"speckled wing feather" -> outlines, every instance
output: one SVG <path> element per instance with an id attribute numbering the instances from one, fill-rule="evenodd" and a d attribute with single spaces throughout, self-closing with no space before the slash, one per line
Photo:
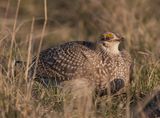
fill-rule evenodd
<path id="1" fill-rule="evenodd" d="M 35 79 L 36 77 L 38 81 L 42 81 L 46 83 L 47 85 L 48 81 L 48 80 L 52 80 L 58 82 L 66 80 L 71 79 L 80 71 L 77 70 L 81 70 L 82 71 L 86 66 L 86 62 L 90 56 L 91 56 L 94 52 L 92 51 L 93 43 L 89 42 L 79 41 L 72 41 L 74 42 L 69 42 L 58 46 L 53 48 L 50 48 L 41 52 L 39 58 L 37 65 Z M 36 58 L 35 58 L 32 63 L 33 64 L 31 69 L 30 72 L 30 77 L 32 77 L 35 64 Z"/>
<path id="2" fill-rule="evenodd" d="M 128 52 L 123 50 L 122 52 L 121 50 L 121 54 L 125 62 L 129 64 L 129 65 L 132 64 L 132 59 L 129 53 Z"/>

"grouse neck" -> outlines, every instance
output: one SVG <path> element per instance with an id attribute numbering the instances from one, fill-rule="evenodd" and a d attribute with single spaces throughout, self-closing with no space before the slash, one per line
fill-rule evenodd
<path id="1" fill-rule="evenodd" d="M 119 48 L 119 43 L 117 43 L 113 44 L 113 45 L 108 47 L 107 50 L 108 53 L 111 54 L 116 55 L 120 53 Z"/>

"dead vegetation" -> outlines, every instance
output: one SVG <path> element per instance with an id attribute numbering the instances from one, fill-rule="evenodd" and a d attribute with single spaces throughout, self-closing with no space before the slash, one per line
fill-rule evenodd
<path id="1" fill-rule="evenodd" d="M 159 111 L 152 115 L 148 115 L 151 107 L 146 106 L 154 97 L 149 94 L 158 95 L 154 90 L 159 91 L 160 79 L 160 40 L 159 36 L 160 32 L 160 12 L 159 10 L 160 4 L 159 0 L 149 1 L 151 0 L 121 0 L 117 1 L 109 0 L 72 0 L 68 1 L 60 0 L 45 0 L 41 1 L 31 0 L 2 0 L 0 6 L 0 72 L 0 117 L 4 118 L 33 117 L 55 117 L 55 118 L 64 116 L 68 117 L 68 109 L 72 111 L 73 107 L 71 105 L 74 103 L 79 106 L 75 112 L 75 117 L 96 117 L 131 118 L 139 116 L 143 118 L 149 117 L 150 118 L 155 118 Z M 65 99 L 60 90 L 53 88 L 48 89 L 35 82 L 30 84 L 26 81 L 28 65 L 30 62 L 32 57 L 37 54 L 40 50 L 56 45 L 60 43 L 72 40 L 97 40 L 100 33 L 105 31 L 110 31 L 117 32 L 125 36 L 126 40 L 122 47 L 124 47 L 131 53 L 134 63 L 133 81 L 130 88 L 126 94 L 124 94 L 108 97 L 97 98 L 94 104 L 95 108 L 91 107 L 92 101 L 91 94 L 89 90 L 77 92 L 78 96 L 82 93 L 87 96 L 80 96 L 79 102 L 73 99 L 76 95 L 68 95 Z M 16 69 L 16 76 L 15 71 L 14 60 L 21 60 L 27 62 L 27 65 L 24 70 L 21 68 Z M 156 103 L 160 109 L 159 97 L 157 97 Z M 66 98 L 73 102 L 71 103 L 63 102 Z M 70 88 L 66 87 L 66 91 L 73 89 L 71 84 Z M 97 113 L 91 113 L 93 108 Z M 63 105 L 65 109 L 63 111 Z"/>

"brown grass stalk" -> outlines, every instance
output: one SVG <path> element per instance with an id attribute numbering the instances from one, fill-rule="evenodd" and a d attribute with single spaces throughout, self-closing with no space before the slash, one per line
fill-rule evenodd
<path id="1" fill-rule="evenodd" d="M 8 67 L 8 77 L 10 76 L 9 73 L 10 75 L 9 71 L 10 73 L 9 69 L 10 71 L 12 60 L 12 58 L 13 54 L 12 56 L 13 50 L 13 46 L 15 39 L 16 34 L 15 30 L 16 32 L 17 21 L 19 10 L 21 0 L 18 0 L 17 5 L 16 13 L 14 21 L 13 30 L 12 28 L 12 33 L 11 38 L 12 36 L 11 40 L 10 51 L 8 52 L 10 52 L 9 56 Z"/>
<path id="2" fill-rule="evenodd" d="M 33 78 L 35 77 L 37 65 L 38 63 L 39 56 L 41 49 L 44 37 L 47 23 L 47 0 L 44 0 L 44 10 L 45 20 L 43 26 L 41 35 L 40 40 L 40 41 L 37 54 L 35 66 Z"/>

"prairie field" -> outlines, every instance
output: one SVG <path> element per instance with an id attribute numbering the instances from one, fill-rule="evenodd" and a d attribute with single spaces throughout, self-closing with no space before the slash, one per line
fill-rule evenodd
<path id="1" fill-rule="evenodd" d="M 83 118 L 83 117 L 98 118 L 156 118 L 160 117 L 160 39 L 160 0 L 38 0 L 1 0 L 0 3 L 0 118 L 64 118 L 64 112 L 68 110 L 63 107 L 64 98 L 60 90 L 53 87 L 46 88 L 37 82 L 34 82 L 28 85 L 27 77 L 28 69 L 32 59 L 35 56 L 42 50 L 46 49 L 65 42 L 76 40 L 84 40 L 95 41 L 99 39 L 100 34 L 107 31 L 115 32 L 125 37 L 125 41 L 122 43 L 121 47 L 126 49 L 131 54 L 134 66 L 132 76 L 132 81 L 128 90 L 125 94 L 121 94 L 109 97 L 105 96 L 97 98 L 95 102 L 96 109 L 94 115 L 90 116 L 85 115 L 81 112 L 77 115 L 68 117 Z M 16 61 L 20 61 L 20 63 L 15 64 Z M 27 63 L 25 64 L 21 63 L 21 61 Z M 151 99 L 152 104 L 149 105 Z"/>

